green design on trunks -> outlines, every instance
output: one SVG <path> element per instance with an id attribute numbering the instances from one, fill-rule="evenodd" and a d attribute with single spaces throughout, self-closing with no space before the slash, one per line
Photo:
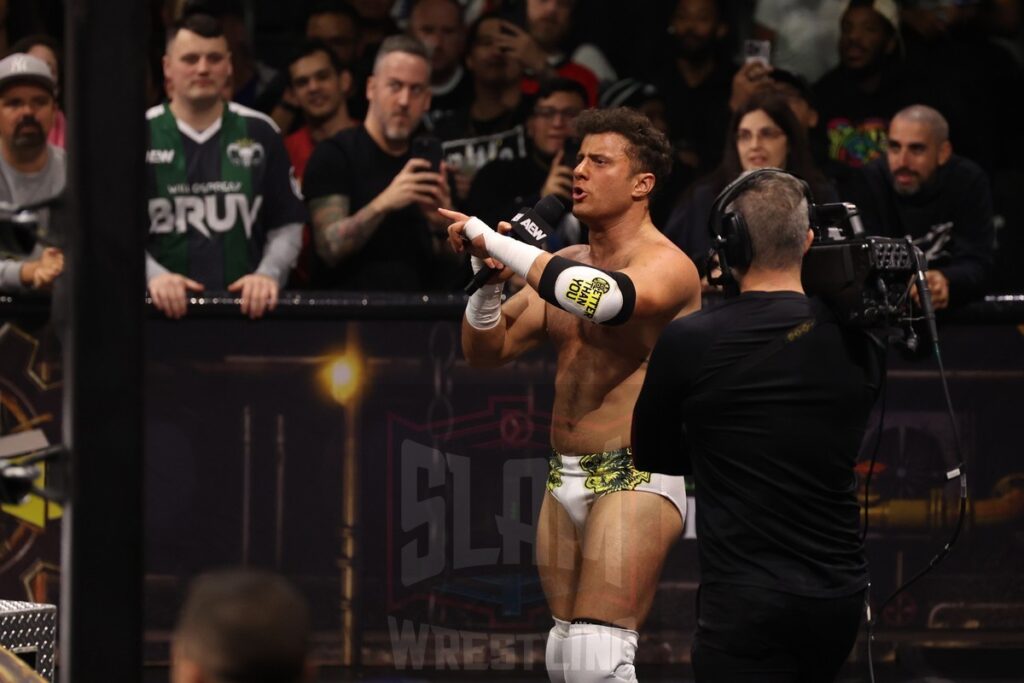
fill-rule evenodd
<path id="1" fill-rule="evenodd" d="M 627 448 L 612 451 L 583 455 L 580 459 L 580 466 L 588 475 L 585 482 L 585 486 L 597 494 L 602 494 L 610 492 L 634 490 L 637 486 L 643 483 L 649 483 L 651 479 L 651 473 L 637 470 L 633 466 L 631 450 Z"/>
<path id="2" fill-rule="evenodd" d="M 547 491 L 553 491 L 562 485 L 562 470 L 563 466 L 559 456 L 553 452 L 549 457 L 549 469 L 546 487 Z"/>

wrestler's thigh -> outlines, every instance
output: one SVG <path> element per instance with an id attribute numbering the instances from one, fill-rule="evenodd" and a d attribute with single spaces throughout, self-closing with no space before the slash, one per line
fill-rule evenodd
<path id="1" fill-rule="evenodd" d="M 545 491 L 538 522 L 536 553 L 538 570 L 543 588 L 553 615 L 567 621 L 571 619 L 581 561 L 580 544 L 575 527 L 567 512 L 550 493 Z"/>
<path id="2" fill-rule="evenodd" d="M 683 532 L 683 521 L 676 507 L 666 498 L 655 493 L 636 491 L 621 491 L 602 496 L 593 505 L 584 532 L 580 576 L 572 618 L 590 618 L 612 623 L 624 628 L 638 629 L 649 612 L 666 554 Z"/>

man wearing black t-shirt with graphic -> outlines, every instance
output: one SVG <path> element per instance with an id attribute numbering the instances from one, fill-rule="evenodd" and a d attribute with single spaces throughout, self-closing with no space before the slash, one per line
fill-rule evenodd
<path id="1" fill-rule="evenodd" d="M 586 92 L 582 85 L 572 79 L 554 78 L 542 84 L 526 122 L 528 141 L 527 156 L 520 158 L 498 158 L 484 166 L 473 180 L 466 203 L 467 210 L 492 225 L 506 219 L 521 207 L 535 205 L 543 196 L 554 195 L 570 202 L 572 193 L 573 171 L 579 160 L 564 158 L 566 141 L 576 139 L 575 119 L 586 107 Z M 554 228 L 546 248 L 553 250 L 581 242 L 581 223 L 569 213 Z"/>
<path id="2" fill-rule="evenodd" d="M 693 644 L 693 665 L 697 681 L 832 681 L 855 641 L 869 578 L 859 531 L 854 466 L 869 413 L 880 385 L 882 355 L 865 334 L 839 328 L 833 316 L 802 292 L 801 261 L 811 242 L 806 194 L 799 180 L 774 168 L 750 172 L 727 189 L 735 197 L 724 209 L 743 216 L 753 251 L 747 267 L 733 269 L 741 293 L 727 302 L 670 323 L 654 348 L 633 418 L 635 467 L 665 474 L 691 474 L 695 480 L 701 583 L 698 600 L 698 625 Z"/>
<path id="3" fill-rule="evenodd" d="M 313 275 L 313 285 L 324 289 L 411 291 L 452 288 L 457 284 L 449 254 L 443 250 L 448 222 L 435 211 L 438 206 L 451 206 L 449 187 L 443 173 L 430 170 L 430 161 L 409 156 L 411 139 L 430 103 L 430 63 L 425 47 L 412 37 L 397 35 L 385 39 L 380 48 L 366 90 L 369 107 L 363 126 L 347 129 L 318 145 L 307 165 L 302 186 L 312 217 L 314 242 L 320 262 Z"/>

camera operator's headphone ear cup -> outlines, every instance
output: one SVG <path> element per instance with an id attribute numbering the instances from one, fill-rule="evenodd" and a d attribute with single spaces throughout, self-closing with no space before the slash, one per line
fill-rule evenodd
<path id="1" fill-rule="evenodd" d="M 724 239 L 723 248 L 726 254 L 726 260 L 731 267 L 742 268 L 748 268 L 753 259 L 753 246 L 747 225 L 742 215 L 738 212 L 733 211 L 722 214 L 722 235 Z"/>

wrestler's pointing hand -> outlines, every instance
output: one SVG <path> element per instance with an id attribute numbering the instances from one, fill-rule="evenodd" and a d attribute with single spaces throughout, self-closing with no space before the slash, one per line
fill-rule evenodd
<path id="1" fill-rule="evenodd" d="M 461 253 L 467 250 L 471 255 L 485 260 L 488 266 L 498 269 L 503 269 L 503 265 L 491 258 L 486 250 L 484 237 L 479 235 L 471 241 L 465 236 L 465 226 L 471 217 L 463 213 L 447 209 L 438 208 L 439 213 L 454 222 L 448 226 L 448 235 L 449 243 L 455 253 Z M 512 227 L 510 223 L 503 221 L 498 224 L 498 233 L 505 234 L 510 232 Z"/>
<path id="2" fill-rule="evenodd" d="M 438 208 L 438 212 L 443 216 L 453 222 L 447 228 L 449 244 L 455 253 L 461 253 L 468 249 L 471 254 L 483 258 L 488 257 L 484 249 L 485 244 L 482 236 L 478 237 L 475 244 L 471 243 L 465 235 L 465 228 L 470 216 L 457 211 L 442 208 Z"/>

